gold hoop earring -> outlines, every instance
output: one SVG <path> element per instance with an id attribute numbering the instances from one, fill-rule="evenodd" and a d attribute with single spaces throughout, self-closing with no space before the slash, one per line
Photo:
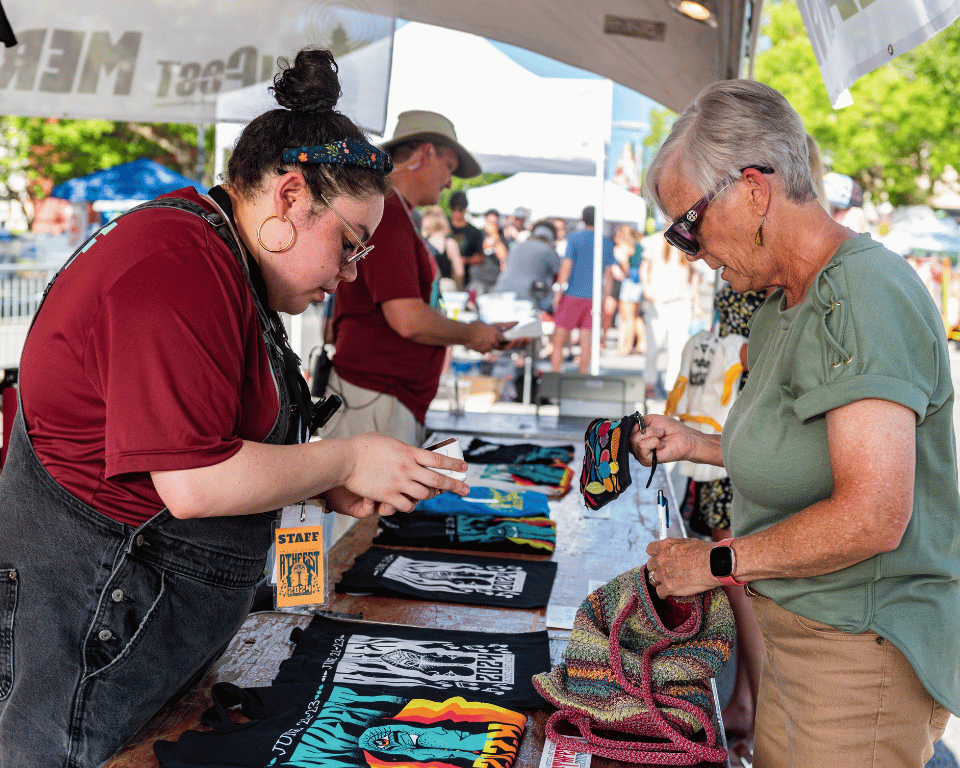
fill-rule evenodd
<path id="1" fill-rule="evenodd" d="M 285 246 L 279 249 L 271 249 L 264 244 L 261 238 L 262 227 L 271 219 L 281 219 L 275 215 L 270 215 L 263 220 L 258 228 L 257 235 L 258 242 L 261 248 L 270 253 L 281 253 L 289 249 L 292 245 L 294 241 L 296 233 L 294 226 L 286 216 L 282 216 L 282 220 L 286 222 L 290 227 L 291 231 L 290 239 Z"/>

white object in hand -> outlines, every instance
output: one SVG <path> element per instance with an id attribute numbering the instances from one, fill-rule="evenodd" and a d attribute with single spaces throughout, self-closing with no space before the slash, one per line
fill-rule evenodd
<path id="1" fill-rule="evenodd" d="M 426 449 L 442 455 L 462 460 L 463 454 L 458 438 L 452 437 L 428 447 Z M 432 471 L 442 474 L 460 481 L 464 481 L 467 475 L 467 471 L 458 471 L 431 467 Z"/>

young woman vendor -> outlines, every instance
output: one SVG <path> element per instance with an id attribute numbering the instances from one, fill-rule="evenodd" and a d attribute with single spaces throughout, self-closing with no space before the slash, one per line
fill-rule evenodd
<path id="1" fill-rule="evenodd" d="M 0 483 L 0 767 L 5 768 L 93 768 L 108 759 L 173 695 L 200 679 L 243 623 L 264 568 L 275 509 L 321 494 L 336 512 L 357 516 L 411 509 L 416 502 L 445 489 L 467 494 L 467 486 L 431 469 L 466 469 L 464 463 L 376 434 L 306 444 L 311 402 L 277 312 L 299 313 L 356 276 L 356 265 L 380 220 L 391 163 L 335 105 L 340 94 L 336 64 L 328 51 L 305 49 L 275 78 L 273 90 L 279 106 L 247 125 L 228 164 L 228 182 L 203 196 L 184 188 L 125 214 L 90 238 L 52 281 L 27 337 L 20 368 L 20 405 Z"/>

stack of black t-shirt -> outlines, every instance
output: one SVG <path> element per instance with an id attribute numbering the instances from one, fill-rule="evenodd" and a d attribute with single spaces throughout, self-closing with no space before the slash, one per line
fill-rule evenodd
<path id="1" fill-rule="evenodd" d="M 396 550 L 373 547 L 357 557 L 351 568 L 345 572 L 336 586 L 337 592 L 394 596 L 418 599 L 479 605 L 524 608 L 544 606 L 548 602 L 557 567 L 555 562 L 530 561 L 424 551 Z"/>

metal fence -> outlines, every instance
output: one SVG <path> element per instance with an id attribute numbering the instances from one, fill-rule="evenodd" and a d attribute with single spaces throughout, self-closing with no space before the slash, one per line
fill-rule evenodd
<path id="1" fill-rule="evenodd" d="M 36 310 L 48 282 L 62 265 L 62 260 L 56 262 L 34 263 L 0 264 L 0 368 L 17 367 L 31 319 Z"/>

